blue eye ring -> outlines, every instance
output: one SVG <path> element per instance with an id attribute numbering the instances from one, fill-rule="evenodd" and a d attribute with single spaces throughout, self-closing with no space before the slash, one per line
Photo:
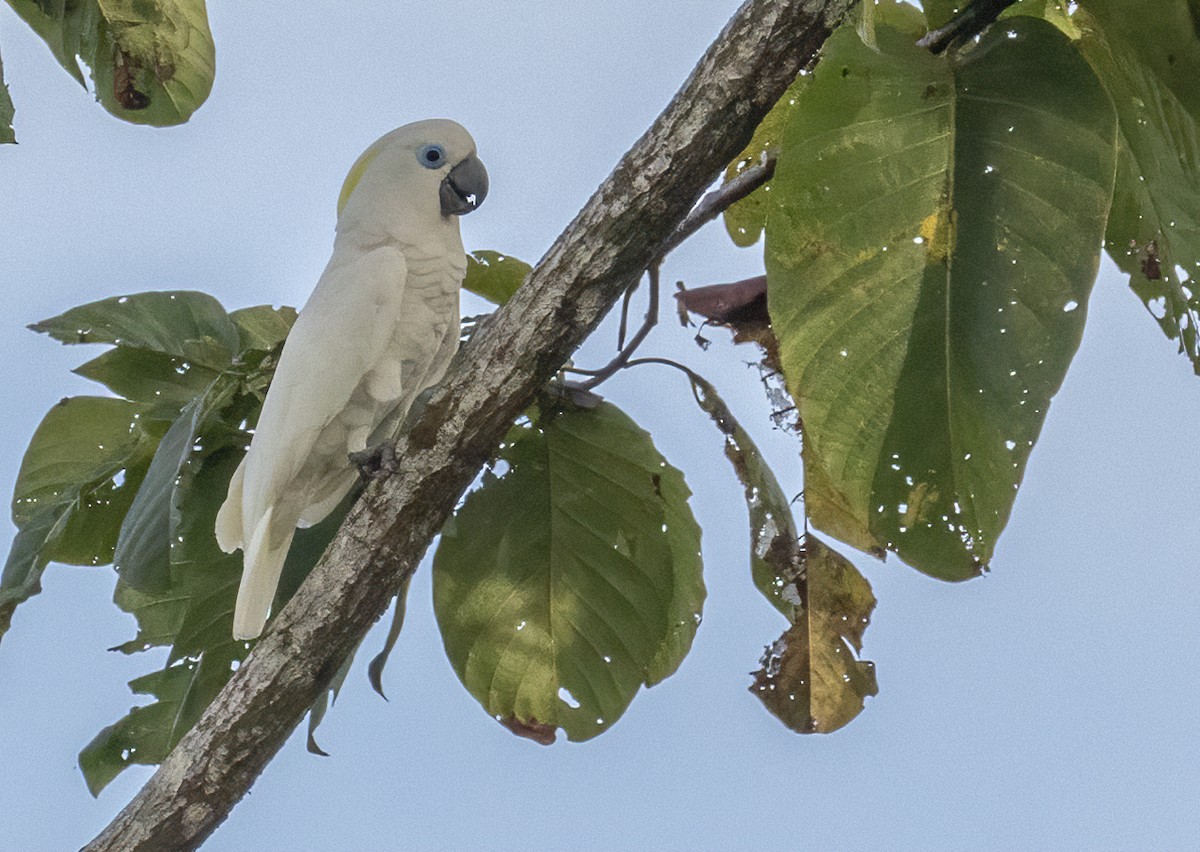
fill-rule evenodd
<path id="1" fill-rule="evenodd" d="M 446 161 L 445 149 L 441 145 L 435 144 L 428 144 L 421 147 L 417 153 L 417 157 L 422 166 L 431 169 L 436 169 L 441 167 Z"/>

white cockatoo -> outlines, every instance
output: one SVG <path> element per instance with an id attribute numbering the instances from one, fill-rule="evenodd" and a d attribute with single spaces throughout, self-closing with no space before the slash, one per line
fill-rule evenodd
<path id="1" fill-rule="evenodd" d="M 459 124 L 448 120 L 426 120 L 402 126 L 379 139 L 358 158 L 342 187 L 332 257 L 287 338 L 249 448 L 233 477 L 216 521 L 216 537 L 223 551 L 244 550 L 244 566 L 234 614 L 233 634 L 236 639 L 256 638 L 264 627 L 295 529 L 320 522 L 351 489 L 359 472 L 348 456 L 389 435 L 407 413 L 415 397 L 442 377 L 456 349 L 460 333 L 459 294 L 467 264 L 457 217 L 477 208 L 487 194 L 488 178 L 471 136 Z"/>

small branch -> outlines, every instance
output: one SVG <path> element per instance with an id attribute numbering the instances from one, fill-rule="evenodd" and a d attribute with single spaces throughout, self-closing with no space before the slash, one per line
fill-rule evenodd
<path id="1" fill-rule="evenodd" d="M 573 370 L 581 374 L 593 377 L 580 385 L 583 390 L 592 390 L 625 366 L 630 358 L 657 323 L 659 304 L 659 261 L 655 260 L 647 270 L 649 281 L 649 300 L 645 317 L 642 325 L 630 340 L 608 364 L 597 370 Z M 633 288 L 625 292 L 631 292 Z"/>
<path id="2" fill-rule="evenodd" d="M 748 168 L 717 189 L 707 193 L 678 226 L 664 244 L 662 252 L 663 257 L 681 244 L 703 226 L 737 202 L 748 196 L 771 179 L 776 167 L 776 155 L 772 153 L 765 156 L 761 164 Z"/>
<path id="3" fill-rule="evenodd" d="M 935 55 L 940 54 L 953 44 L 962 44 L 979 34 L 997 19 L 1004 10 L 1014 4 L 1018 0 L 975 0 L 943 27 L 930 31 L 916 42 L 917 46 L 929 49 Z"/>
<path id="4" fill-rule="evenodd" d="M 641 279 L 626 290 L 622 300 L 619 330 L 618 333 L 618 350 L 624 349 L 628 325 L 628 314 L 632 295 L 637 291 Z"/>

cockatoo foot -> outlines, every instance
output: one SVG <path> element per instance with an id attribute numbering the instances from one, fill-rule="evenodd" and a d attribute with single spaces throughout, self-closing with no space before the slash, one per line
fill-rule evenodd
<path id="1" fill-rule="evenodd" d="M 349 458 L 352 463 L 357 466 L 361 478 L 366 482 L 395 472 L 398 466 L 394 441 L 386 440 L 361 451 L 350 453 Z"/>

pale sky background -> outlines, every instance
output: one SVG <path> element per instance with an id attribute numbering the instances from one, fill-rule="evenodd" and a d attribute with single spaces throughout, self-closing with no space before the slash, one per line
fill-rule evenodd
<path id="1" fill-rule="evenodd" d="M 749 582 L 745 505 L 711 424 L 695 411 L 682 378 L 649 368 L 618 377 L 604 391 L 652 432 L 662 453 L 686 474 L 703 531 L 708 601 L 694 650 L 675 677 L 640 695 L 612 730 L 589 743 L 538 747 L 495 724 L 460 686 L 443 653 L 432 616 L 428 565 L 416 575 L 406 629 L 385 676 L 390 704 L 370 691 L 361 658 L 319 736 L 329 759 L 307 754 L 302 731 L 293 737 L 205 849 L 516 849 L 1185 849 L 1196 845 L 1200 754 L 1197 738 L 1198 570 L 1200 381 L 1107 263 L 1096 286 L 1084 343 L 1048 418 L 989 577 L 952 587 L 900 565 L 856 559 L 880 598 L 863 653 L 877 664 L 880 693 L 848 728 L 827 737 L 804 737 L 785 730 L 746 690 L 762 649 L 785 625 Z M 488 202 L 462 222 L 467 248 L 495 248 L 534 262 L 671 96 L 737 4 L 732 0 L 569 4 L 552 2 L 326 3 L 212 3 L 219 72 L 210 100 L 185 127 L 160 131 L 112 119 L 54 63 L 47 49 L 7 7 L 0 5 L 0 49 L 17 112 L 18 147 L 0 147 L 1 422 L 0 491 L 8 500 L 25 444 L 46 410 L 61 397 L 98 389 L 67 371 L 100 350 L 62 347 L 23 326 L 93 299 L 150 289 L 202 289 L 228 306 L 303 302 L 329 256 L 339 183 L 359 151 L 388 129 L 420 117 L 455 117 L 473 132 L 493 180 Z M 104 826 L 149 776 L 150 769 L 129 770 L 93 801 L 75 764 L 78 749 L 135 703 L 125 681 L 153 670 L 165 652 L 126 657 L 103 650 L 133 636 L 134 621 L 111 606 L 112 570 L 51 567 L 43 595 L 20 607 L 0 653 L 0 850 L 58 850 L 79 847 Z M 683 358 L 710 377 L 767 450 L 786 489 L 799 491 L 798 444 L 766 429 L 768 408 L 744 352 L 720 342 L 703 354 L 668 316 L 644 351 Z M 715 224 L 668 259 L 663 280 L 702 285 L 761 272 L 761 247 L 736 250 Z M 615 340 L 610 322 L 577 359 L 584 364 L 605 361 Z M 380 628 L 366 642 L 366 659 L 384 640 Z"/>

